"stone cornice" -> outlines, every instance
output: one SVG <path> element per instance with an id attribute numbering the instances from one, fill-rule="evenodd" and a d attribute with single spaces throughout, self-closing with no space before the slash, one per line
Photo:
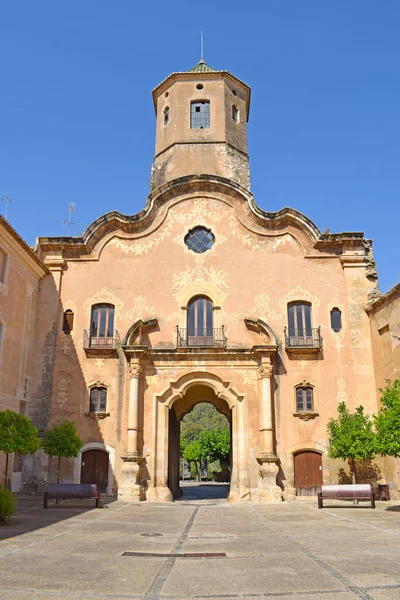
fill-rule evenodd
<path id="1" fill-rule="evenodd" d="M 42 255 L 60 253 L 68 260 L 88 259 L 95 246 L 103 239 L 117 231 L 121 234 L 137 233 L 140 229 L 142 236 L 145 228 L 150 226 L 160 215 L 160 210 L 168 201 L 177 199 L 181 196 L 219 194 L 235 199 L 246 206 L 247 217 L 254 221 L 265 230 L 274 233 L 290 225 L 302 231 L 316 250 L 329 253 L 339 257 L 347 253 L 358 260 L 364 261 L 365 253 L 363 233 L 358 232 L 352 233 L 347 232 L 338 234 L 322 234 L 316 225 L 307 217 L 297 210 L 287 207 L 275 212 L 264 211 L 256 203 L 252 194 L 239 184 L 229 179 L 214 175 L 203 174 L 185 176 L 167 182 L 155 189 L 148 197 L 144 209 L 138 213 L 130 216 L 114 211 L 107 213 L 94 221 L 85 231 L 81 237 L 42 237 L 37 240 Z M 167 212 L 160 216 L 165 220 Z"/>

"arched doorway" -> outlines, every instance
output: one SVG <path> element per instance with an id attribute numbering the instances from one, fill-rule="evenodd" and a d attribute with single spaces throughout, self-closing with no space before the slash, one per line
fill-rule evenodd
<path id="1" fill-rule="evenodd" d="M 294 456 L 294 482 L 297 496 L 311 496 L 316 495 L 320 492 L 323 481 L 322 464 L 322 455 L 317 452 L 309 450 L 298 451 Z"/>
<path id="2" fill-rule="evenodd" d="M 108 482 L 109 458 L 108 452 L 100 449 L 90 449 L 82 452 L 81 471 L 81 483 L 87 483 L 96 484 L 98 489 L 102 493 L 106 493 Z"/>
<path id="3" fill-rule="evenodd" d="M 199 371 L 183 374 L 178 380 L 172 381 L 162 394 L 155 396 L 153 438 L 153 452 L 149 462 L 149 485 L 146 491 L 146 499 L 152 501 L 172 501 L 174 495 L 179 495 L 179 447 L 178 424 L 180 418 L 207 394 L 210 402 L 219 409 L 226 413 L 231 423 L 231 477 L 229 493 L 229 501 L 250 501 L 249 452 L 248 445 L 247 406 L 246 397 L 236 392 L 231 386 L 229 381 L 224 380 L 218 375 L 209 371 Z M 173 407 L 175 411 L 170 415 Z M 200 392 L 200 397 L 196 392 Z"/>
<path id="4" fill-rule="evenodd" d="M 174 403 L 169 412 L 168 466 L 168 486 L 175 500 L 182 496 L 182 488 L 180 484 L 180 468 L 181 464 L 180 457 L 180 432 L 182 419 L 196 407 L 200 405 L 210 406 L 211 405 L 215 407 L 217 411 L 223 415 L 222 419 L 227 421 L 230 433 L 232 422 L 232 412 L 227 402 L 217 397 L 214 391 L 211 387 L 204 385 L 198 384 L 190 387 L 185 394 Z M 191 496 L 195 495 L 197 499 L 212 497 L 227 497 L 229 489 L 230 472 L 228 466 L 227 470 L 228 476 L 224 478 L 227 485 L 223 486 L 215 485 L 213 490 L 209 489 L 211 483 L 205 486 L 198 483 L 196 491 L 192 489 L 191 491 L 186 489 L 184 496 Z M 231 442 L 229 456 L 227 456 L 227 463 L 230 464 L 232 459 L 232 444 Z"/>

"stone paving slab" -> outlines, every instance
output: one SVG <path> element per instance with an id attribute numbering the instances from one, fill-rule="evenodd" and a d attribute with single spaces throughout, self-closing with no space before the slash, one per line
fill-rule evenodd
<path id="1" fill-rule="evenodd" d="M 318 511 L 312 501 L 267 505 L 197 502 L 195 490 L 191 490 L 191 501 L 171 504 L 126 504 L 111 502 L 106 509 L 98 510 L 84 506 L 62 506 L 44 511 L 39 500 L 22 503 L 12 525 L 0 528 L 0 596 L 1 600 L 202 600 L 260 600 L 271 598 L 288 600 L 400 600 L 400 512 L 396 510 L 396 503 L 379 503 L 375 511 L 349 506 Z M 226 558 L 183 558 L 178 556 L 186 552 L 225 552 Z M 121 556 L 124 551 L 166 555 L 161 557 L 147 556 Z M 160 537 L 142 537 L 145 532 L 161 533 Z"/>

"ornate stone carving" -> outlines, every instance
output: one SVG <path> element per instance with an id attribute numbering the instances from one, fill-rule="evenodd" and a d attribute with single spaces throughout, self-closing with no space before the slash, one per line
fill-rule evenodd
<path id="1" fill-rule="evenodd" d="M 100 412 L 90 413 L 92 412 L 86 412 L 85 415 L 86 416 L 95 420 L 98 421 L 110 416 L 110 413 Z"/>
<path id="2" fill-rule="evenodd" d="M 130 379 L 135 378 L 139 378 L 142 371 L 142 369 L 140 365 L 136 363 L 129 363 L 128 366 L 128 371 L 129 377 Z"/>
<path id="3" fill-rule="evenodd" d="M 273 373 L 273 368 L 272 364 L 268 363 L 266 364 L 262 364 L 259 368 L 259 372 L 260 378 L 271 378 Z"/>
<path id="4" fill-rule="evenodd" d="M 319 413 L 313 412 L 303 412 L 299 413 L 293 413 L 293 416 L 300 418 L 301 420 L 308 421 L 314 419 L 319 416 Z"/>

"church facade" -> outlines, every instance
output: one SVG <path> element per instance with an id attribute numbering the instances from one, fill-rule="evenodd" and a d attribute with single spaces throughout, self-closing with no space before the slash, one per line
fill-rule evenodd
<path id="1" fill-rule="evenodd" d="M 41 431 L 64 419 L 73 420 L 85 444 L 78 458 L 64 461 L 63 481 L 97 483 L 101 490 L 127 501 L 168 501 L 179 496 L 179 421 L 198 402 L 210 402 L 229 419 L 231 430 L 231 479 L 229 499 L 233 501 L 277 501 L 294 499 L 296 495 L 313 494 L 322 483 L 337 482 L 342 464 L 327 457 L 327 423 L 343 399 L 351 410 L 362 404 L 368 414 L 378 410 L 370 318 L 366 309 L 379 295 L 371 244 L 361 233 L 322 234 L 306 216 L 288 207 L 273 214 L 260 209 L 251 193 L 246 131 L 250 105 L 250 88 L 227 71 L 215 71 L 202 61 L 190 71 L 170 75 L 153 92 L 156 121 L 156 153 L 152 171 L 152 189 L 142 212 L 129 217 L 113 211 L 97 219 L 80 238 L 39 238 L 36 253 L 50 273 L 41 280 L 37 312 L 40 324 L 36 329 L 36 363 L 29 405 L 30 416 Z M 52 469 L 43 455 L 24 458 L 24 486 L 38 490 Z M 399 485 L 396 468 L 392 469 L 394 496 Z"/>

